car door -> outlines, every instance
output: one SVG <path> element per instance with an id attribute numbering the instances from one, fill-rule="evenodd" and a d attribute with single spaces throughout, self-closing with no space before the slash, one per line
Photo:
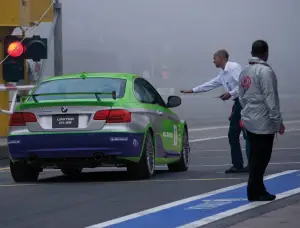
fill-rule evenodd
<path id="1" fill-rule="evenodd" d="M 162 121 L 162 126 L 160 134 L 160 138 L 162 142 L 163 149 L 168 152 L 166 156 L 172 156 L 172 153 L 178 153 L 180 150 L 180 138 L 178 134 L 179 131 L 180 121 L 177 115 L 167 108 L 167 107 L 163 99 L 157 91 L 149 82 L 145 81 L 144 84 L 146 91 L 146 92 L 151 98 L 157 113 L 160 115 L 159 121 Z"/>
<path id="2" fill-rule="evenodd" d="M 162 131 L 163 121 L 163 114 L 162 116 L 163 111 L 161 108 L 157 107 L 158 105 L 154 103 L 156 103 L 155 98 L 152 93 L 149 93 L 146 88 L 145 83 L 147 81 L 142 78 L 136 78 L 133 84 L 134 94 L 138 101 L 140 101 L 143 105 L 143 114 L 147 116 L 147 119 L 149 119 L 151 123 L 151 125 L 155 135 L 156 147 L 156 156 L 161 158 L 165 156 L 162 144 L 160 138 L 161 133 L 162 135 L 163 129 Z"/>

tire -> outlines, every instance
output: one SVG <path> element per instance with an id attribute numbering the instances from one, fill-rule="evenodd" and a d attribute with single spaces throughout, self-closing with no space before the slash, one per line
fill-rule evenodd
<path id="1" fill-rule="evenodd" d="M 62 168 L 61 170 L 64 175 L 65 173 L 65 175 L 74 177 L 79 175 L 82 171 L 82 168 Z"/>
<path id="2" fill-rule="evenodd" d="M 182 149 L 179 161 L 169 164 L 168 163 L 168 167 L 169 171 L 174 172 L 180 172 L 187 171 L 189 167 L 189 161 L 190 149 L 188 133 L 187 129 L 185 128 L 184 130 L 182 142 Z"/>
<path id="3" fill-rule="evenodd" d="M 149 130 L 146 134 L 143 148 L 142 155 L 140 161 L 136 164 L 132 164 L 132 163 L 127 165 L 127 171 L 134 177 L 140 179 L 148 179 L 154 176 L 155 174 L 155 146 L 153 137 L 150 131 Z"/>
<path id="4" fill-rule="evenodd" d="M 11 175 L 14 181 L 18 183 L 19 182 L 35 182 L 37 181 L 39 176 L 40 170 L 34 167 L 28 165 L 24 163 L 19 162 L 13 163 L 11 160 L 10 162 L 10 169 Z"/>

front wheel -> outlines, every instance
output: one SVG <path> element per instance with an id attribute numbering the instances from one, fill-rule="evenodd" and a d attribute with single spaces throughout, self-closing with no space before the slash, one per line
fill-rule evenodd
<path id="1" fill-rule="evenodd" d="M 10 161 L 10 169 L 11 175 L 14 181 L 18 183 L 19 182 L 36 182 L 38 178 L 40 171 L 39 173 L 39 169 L 36 168 L 28 165 L 26 163 L 20 162 L 12 163 L 14 162 Z"/>
<path id="2" fill-rule="evenodd" d="M 182 142 L 182 149 L 180 157 L 180 160 L 174 163 L 168 164 L 168 169 L 173 172 L 178 172 L 187 171 L 189 167 L 189 161 L 190 149 L 188 133 L 187 129 L 185 128 L 184 130 Z"/>

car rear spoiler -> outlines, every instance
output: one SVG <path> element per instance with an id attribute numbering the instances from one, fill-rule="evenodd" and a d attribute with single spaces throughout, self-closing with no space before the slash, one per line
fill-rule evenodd
<path id="1" fill-rule="evenodd" d="M 20 90 L 21 91 L 29 91 L 31 90 L 36 86 L 32 85 L 17 86 L 10 84 L 6 84 L 4 85 L 0 85 L 0 91 L 14 91 L 14 92 L 11 104 L 10 110 L 4 110 L 0 108 L 0 113 L 2 113 L 10 115 L 14 112 L 15 105 L 17 100 L 17 96 Z M 57 93 L 37 94 L 33 94 L 22 96 L 23 99 L 23 97 L 27 98 L 32 97 L 34 101 L 34 102 L 38 103 L 38 100 L 35 98 L 38 96 L 42 96 L 61 95 L 86 95 L 91 94 L 96 96 L 97 101 L 101 101 L 101 98 L 100 100 L 99 95 L 103 95 L 104 94 L 108 95 L 112 95 L 112 99 L 116 99 L 116 93 L 117 92 L 113 91 L 109 93 L 95 92 L 82 92 L 62 93 Z"/>
<path id="2" fill-rule="evenodd" d="M 95 95 L 97 101 L 101 101 L 99 95 L 111 95 L 113 99 L 116 99 L 116 93 L 117 92 L 113 91 L 108 93 L 98 92 L 79 92 L 61 93 L 55 93 L 37 94 L 33 94 L 22 96 L 23 97 L 28 97 L 26 98 L 33 97 L 31 98 L 35 101 L 34 102 L 38 103 L 38 101 L 36 97 L 41 96 L 48 96 L 65 95 Z"/>
<path id="3" fill-rule="evenodd" d="M 19 91 L 29 91 L 31 90 L 36 86 L 32 85 L 25 85 L 17 86 L 10 84 L 4 84 L 0 85 L 0 91 L 14 91 L 12 100 L 10 108 L 10 110 L 4 110 L 0 108 L 0 113 L 2 113 L 10 115 L 13 113 L 15 106 L 17 98 Z"/>

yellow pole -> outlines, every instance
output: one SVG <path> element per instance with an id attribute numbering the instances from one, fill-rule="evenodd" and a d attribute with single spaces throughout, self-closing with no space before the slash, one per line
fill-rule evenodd
<path id="1" fill-rule="evenodd" d="M 12 27 L 0 27 L 0 62 L 5 58 L 4 53 L 4 40 L 5 36 L 10 35 L 8 34 L 12 31 Z M 9 116 L 5 114 L 0 114 L 0 137 L 7 137 L 8 133 Z M 1 109 L 8 110 L 9 110 L 9 92 L 7 91 L 0 91 L 0 103 Z M 0 64 L 0 84 L 4 84 L 6 83 L 3 79 L 3 64 Z"/>

